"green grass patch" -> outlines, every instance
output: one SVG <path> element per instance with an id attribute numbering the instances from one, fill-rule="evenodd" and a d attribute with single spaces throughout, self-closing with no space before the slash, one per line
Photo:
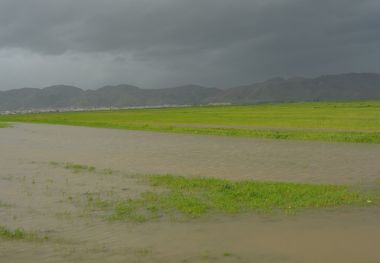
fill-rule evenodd
<path id="1" fill-rule="evenodd" d="M 33 240 L 42 239 L 36 235 L 37 234 L 27 232 L 23 229 L 21 228 L 17 228 L 13 230 L 6 227 L 0 225 L 0 238 L 4 239 L 13 240 Z"/>
<path id="2" fill-rule="evenodd" d="M 113 206 L 113 211 L 109 219 L 114 220 L 126 220 L 138 222 L 143 222 L 167 216 L 177 219 L 183 219 L 196 218 L 211 213 L 235 214 L 245 212 L 271 213 L 278 212 L 293 213 L 302 209 L 325 208 L 333 208 L 345 206 L 367 206 L 375 204 L 379 201 L 379 197 L 375 194 L 357 190 L 352 190 L 349 186 L 338 185 L 299 184 L 293 183 L 275 182 L 233 181 L 210 178 L 191 178 L 168 175 L 163 176 L 152 176 L 148 178 L 149 183 L 160 191 L 143 192 L 139 198 L 116 202 Z"/>
<path id="3" fill-rule="evenodd" d="M 10 127 L 10 125 L 6 123 L 0 123 L 0 128 L 5 128 Z"/>
<path id="4" fill-rule="evenodd" d="M 83 126 L 165 132 L 213 135 L 254 137 L 276 139 L 316 140 L 363 143 L 380 143 L 380 101 L 363 101 L 333 102 L 285 103 L 281 104 L 265 104 L 238 106 L 214 106 L 148 109 L 140 109 L 104 111 L 28 114 L 0 115 L 0 122 L 25 122 Z"/>

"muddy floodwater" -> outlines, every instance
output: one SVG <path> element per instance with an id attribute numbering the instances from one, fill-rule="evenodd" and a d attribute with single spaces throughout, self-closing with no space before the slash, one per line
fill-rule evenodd
<path id="1" fill-rule="evenodd" d="M 103 216 L 86 205 L 87 197 L 95 195 L 128 199 L 136 196 L 148 187 L 137 180 L 140 174 L 170 174 L 189 176 L 208 176 L 233 179 L 275 180 L 314 183 L 339 183 L 380 187 L 380 145 L 268 140 L 247 138 L 200 136 L 47 125 L 16 124 L 11 128 L 0 129 L 0 225 L 12 228 L 21 227 L 40 236 L 47 236 L 48 240 L 16 241 L 0 239 L 0 262 L 249 262 L 368 263 L 380 262 L 380 208 L 376 206 L 365 208 L 347 208 L 307 211 L 295 215 L 269 216 L 246 214 L 229 216 L 212 215 L 199 219 L 181 222 L 174 222 L 168 219 L 144 223 L 105 220 Z M 51 164 L 68 162 L 95 166 L 100 171 L 112 169 L 113 173 L 84 171 L 76 172 Z"/>

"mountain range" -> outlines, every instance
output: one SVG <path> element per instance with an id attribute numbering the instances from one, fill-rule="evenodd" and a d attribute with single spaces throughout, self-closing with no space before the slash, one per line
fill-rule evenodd
<path id="1" fill-rule="evenodd" d="M 0 91 L 0 111 L 52 109 L 75 108 L 120 107 L 174 105 L 199 105 L 215 103 L 248 104 L 253 103 L 276 102 L 316 101 L 367 99 L 380 99 L 380 74 L 374 73 L 346 73 L 348 74 L 328 75 L 312 78 L 274 78 L 269 80 L 248 85 L 224 89 L 203 87 L 196 85 L 187 85 L 173 88 L 153 89 L 145 89 L 125 84 L 113 86 L 106 86 L 96 90 L 83 90 L 74 86 L 56 85 L 40 89 L 36 88 L 26 88 L 4 91 Z"/>

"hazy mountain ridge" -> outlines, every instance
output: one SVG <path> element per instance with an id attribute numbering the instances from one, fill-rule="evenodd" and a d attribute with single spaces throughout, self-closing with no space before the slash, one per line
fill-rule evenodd
<path id="1" fill-rule="evenodd" d="M 380 74 L 372 73 L 348 73 L 350 74 L 331 75 L 327 75 L 314 78 L 293 78 L 285 79 L 277 78 L 255 84 L 228 89 L 214 98 L 211 101 L 220 102 L 243 103 L 274 102 L 299 101 L 341 100 L 360 99 L 380 99 Z"/>
<path id="2" fill-rule="evenodd" d="M 105 107 L 149 106 L 170 105 L 195 105 L 208 103 L 208 98 L 214 97 L 222 91 L 220 89 L 203 87 L 194 85 L 188 85 L 174 88 L 156 89 L 143 89 L 133 86 L 123 84 L 115 86 L 106 86 L 96 90 L 83 90 L 73 86 L 57 85 L 41 89 L 27 88 L 5 91 L 0 91 L 0 110 L 24 110 L 31 109 L 62 108 L 75 107 L 82 108 Z"/>
<path id="3" fill-rule="evenodd" d="M 195 105 L 211 103 L 233 103 L 237 104 L 267 102 L 306 101 L 335 100 L 364 99 L 380 99 L 380 74 L 372 73 L 351 73 L 345 74 L 320 76 L 316 78 L 292 78 L 286 79 L 276 78 L 250 85 L 226 89 L 210 88 L 194 85 L 187 85 L 173 88 L 155 89 L 142 89 L 138 87 L 124 84 L 113 86 L 106 86 L 96 90 L 83 90 L 74 86 L 57 85 L 41 89 L 27 88 L 4 91 L 0 91 L 0 110 L 16 110 L 77 107 L 82 108 L 106 107 L 148 106 L 171 105 Z"/>

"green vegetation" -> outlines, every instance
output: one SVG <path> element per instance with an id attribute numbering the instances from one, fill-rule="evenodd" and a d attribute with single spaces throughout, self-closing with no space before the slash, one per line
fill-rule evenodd
<path id="1" fill-rule="evenodd" d="M 5 123 L 0 123 L 0 128 L 4 128 L 9 127 L 9 124 Z"/>
<path id="2" fill-rule="evenodd" d="M 293 212 L 303 209 L 318 208 L 330 208 L 353 205 L 358 206 L 365 206 L 377 203 L 379 199 L 377 195 L 365 192 L 351 190 L 348 186 L 340 185 L 325 185 L 303 184 L 276 182 L 232 181 L 210 178 L 190 178 L 168 175 L 164 176 L 150 176 L 148 180 L 153 187 L 160 187 L 159 191 L 143 192 L 139 198 L 116 202 L 112 205 L 109 201 L 91 200 L 92 205 L 99 203 L 99 208 L 112 208 L 111 220 L 126 220 L 142 222 L 168 216 L 178 219 L 196 218 L 209 213 L 220 213 L 233 214 L 243 212 L 255 211 L 261 213 L 270 213 L 278 211 Z"/>
<path id="3" fill-rule="evenodd" d="M 239 106 L 213 106 L 178 108 L 140 109 L 108 111 L 53 113 L 6 115 L 0 116 L 0 122 L 26 122 L 84 126 L 138 130 L 181 133 L 232 136 L 261 137 L 259 138 L 284 139 L 318 140 L 367 143 L 380 143 L 380 101 L 355 101 L 351 102 L 320 102 L 300 103 L 266 104 Z"/>
<path id="4" fill-rule="evenodd" d="M 10 229 L 4 226 L 1 226 L 0 224 L 0 238 L 4 239 L 17 240 L 34 240 L 39 238 L 34 234 L 26 232 L 25 230 L 21 228 L 17 228 L 13 230 Z"/>

